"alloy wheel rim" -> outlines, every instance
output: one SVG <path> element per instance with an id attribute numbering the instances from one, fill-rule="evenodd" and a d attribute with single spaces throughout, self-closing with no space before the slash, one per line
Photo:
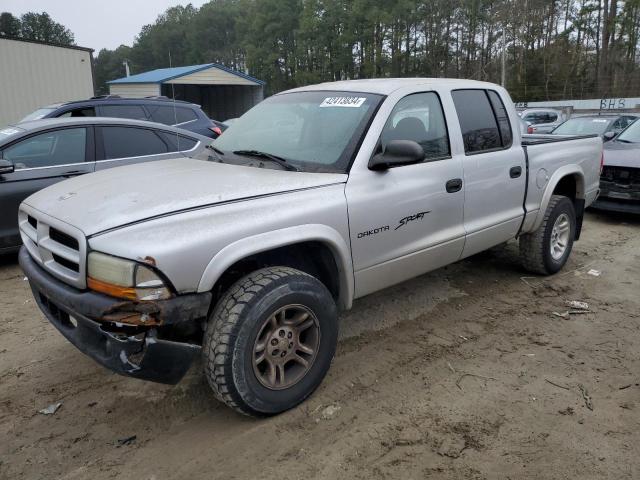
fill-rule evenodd
<path id="1" fill-rule="evenodd" d="M 287 305 L 277 310 L 266 319 L 261 327 L 254 344 L 252 359 L 254 372 L 259 382 L 265 387 L 272 390 L 280 390 L 288 388 L 296 384 L 308 373 L 315 361 L 320 341 L 320 329 L 318 320 L 312 311 L 303 305 Z"/>
<path id="2" fill-rule="evenodd" d="M 550 252 L 553 259 L 557 261 L 561 259 L 567 250 L 569 242 L 571 226 L 569 217 L 565 212 L 557 217 L 551 233 L 550 244 Z"/>

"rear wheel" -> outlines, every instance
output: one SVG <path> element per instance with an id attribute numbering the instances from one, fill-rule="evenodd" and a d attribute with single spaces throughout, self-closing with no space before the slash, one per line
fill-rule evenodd
<path id="1" fill-rule="evenodd" d="M 258 416 L 273 415 L 294 407 L 310 395 L 321 382 L 328 370 L 335 351 L 338 329 L 336 305 L 327 288 L 317 279 L 303 272 L 287 267 L 271 267 L 254 272 L 235 283 L 218 303 L 210 319 L 205 332 L 203 348 L 205 375 L 217 398 L 241 413 Z"/>
<path id="2" fill-rule="evenodd" d="M 575 210 L 572 202 L 567 196 L 553 195 L 546 210 L 543 221 L 539 228 L 533 233 L 522 235 L 519 240 L 520 251 L 524 267 L 531 272 L 547 275 L 555 273 L 562 269 L 570 255 L 575 236 L 576 224 Z"/>

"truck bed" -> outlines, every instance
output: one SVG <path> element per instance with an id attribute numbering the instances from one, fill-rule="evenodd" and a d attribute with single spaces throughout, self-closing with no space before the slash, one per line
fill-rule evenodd
<path id="1" fill-rule="evenodd" d="M 526 214 L 530 214 L 538 210 L 542 202 L 546 185 L 558 171 L 571 164 L 577 166 L 581 172 L 585 182 L 579 187 L 584 195 L 587 207 L 595 199 L 599 184 L 599 171 L 602 148 L 602 139 L 597 135 L 565 136 L 540 134 L 542 135 L 522 135 L 522 145 L 525 149 L 527 161 L 527 186 L 525 203 L 524 207 Z M 525 231 L 534 224 L 525 222 Z"/>

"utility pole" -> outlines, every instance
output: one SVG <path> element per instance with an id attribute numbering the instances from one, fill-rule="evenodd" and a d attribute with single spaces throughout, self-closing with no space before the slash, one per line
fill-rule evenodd
<path id="1" fill-rule="evenodd" d="M 130 75 L 130 70 L 129 65 L 127 60 L 125 60 L 124 59 L 123 64 L 125 67 L 126 77 L 129 77 Z"/>

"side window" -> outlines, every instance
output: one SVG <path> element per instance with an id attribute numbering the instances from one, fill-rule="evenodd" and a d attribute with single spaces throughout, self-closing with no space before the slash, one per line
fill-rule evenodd
<path id="1" fill-rule="evenodd" d="M 512 142 L 512 132 L 509 117 L 501 98 L 495 91 L 489 90 L 487 92 L 495 115 L 499 126 L 502 147 L 507 148 L 511 146 Z"/>
<path id="2" fill-rule="evenodd" d="M 621 117 L 621 129 L 623 129 L 632 124 L 636 119 L 635 117 L 627 116 L 623 116 L 625 117 Z"/>
<path id="3" fill-rule="evenodd" d="M 124 118 L 133 119 L 146 120 L 147 118 L 146 114 L 143 108 L 139 105 L 102 105 L 101 107 L 103 116 L 107 117 Z"/>
<path id="4" fill-rule="evenodd" d="M 169 147 L 169 152 L 186 151 L 190 150 L 195 147 L 198 142 L 192 138 L 181 135 L 178 135 L 167 132 L 158 132 L 165 141 Z"/>
<path id="5" fill-rule="evenodd" d="M 168 105 L 148 105 L 147 108 L 149 111 L 151 116 L 151 120 L 160 123 L 167 125 L 173 125 L 183 123 L 190 121 L 197 120 L 196 113 L 191 109 L 183 107 L 175 107 L 170 104 Z"/>
<path id="6" fill-rule="evenodd" d="M 166 153 L 170 151 L 167 145 L 153 130 L 139 128 L 129 127 L 110 126 L 101 128 L 103 137 L 105 159 L 112 159 L 133 157 Z"/>
<path id="7" fill-rule="evenodd" d="M 191 109 L 182 107 L 183 108 L 177 107 L 176 110 L 177 123 L 179 124 L 195 120 L 198 118 L 195 112 Z"/>
<path id="8" fill-rule="evenodd" d="M 16 169 L 33 168 L 80 163 L 85 161 L 86 143 L 86 128 L 71 128 L 48 132 L 30 137 L 5 149 L 3 153 L 3 158 L 11 161 Z"/>
<path id="9" fill-rule="evenodd" d="M 449 139 L 443 111 L 439 98 L 435 92 L 413 94 L 405 97 L 398 102 L 391 113 L 381 135 L 381 141 L 383 150 L 391 140 L 413 140 L 422 146 L 426 160 L 434 160 L 450 157 Z"/>
<path id="10" fill-rule="evenodd" d="M 174 111 L 171 106 L 157 105 L 148 105 L 147 107 L 149 111 L 151 116 L 151 120 L 155 122 L 160 123 L 167 125 L 174 125 L 176 122 L 176 115 L 174 115 Z"/>
<path id="11" fill-rule="evenodd" d="M 621 117 L 615 121 L 608 130 L 610 130 L 616 132 L 620 132 L 624 127 L 624 122 L 625 124 L 623 117 Z"/>
<path id="12" fill-rule="evenodd" d="M 88 107 L 86 108 L 80 108 L 68 111 L 60 115 L 59 114 L 59 118 L 63 118 L 74 117 L 74 118 L 81 117 L 95 117 L 95 109 L 92 107 Z"/>
<path id="13" fill-rule="evenodd" d="M 484 90 L 457 90 L 452 92 L 452 95 L 462 132 L 465 153 L 469 154 L 498 149 L 503 148 L 499 127 L 486 91 Z"/>

